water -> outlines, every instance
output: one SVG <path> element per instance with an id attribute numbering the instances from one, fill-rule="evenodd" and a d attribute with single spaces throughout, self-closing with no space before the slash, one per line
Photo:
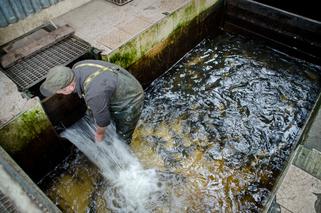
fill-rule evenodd
<path id="1" fill-rule="evenodd" d="M 86 116 L 62 133 L 62 136 L 68 139 L 73 143 L 98 167 L 100 172 L 105 179 L 107 186 L 103 193 L 106 203 L 106 207 L 113 212 L 151 212 L 163 206 L 168 195 L 166 190 L 167 182 L 170 178 L 169 175 L 160 173 L 153 169 L 144 169 L 135 156 L 131 151 L 125 142 L 120 139 L 117 135 L 114 126 L 110 125 L 106 130 L 107 134 L 103 142 L 97 143 L 94 142 L 95 126 L 94 122 Z"/>
<path id="2" fill-rule="evenodd" d="M 205 39 L 184 57 L 165 74 L 152 83 L 146 92 L 145 106 L 142 115 L 140 124 L 135 133 L 133 148 L 145 166 L 168 169 L 185 177 L 189 193 L 184 196 L 190 201 L 185 210 L 191 212 L 256 212 L 261 211 L 265 204 L 278 175 L 282 170 L 297 140 L 298 135 L 320 91 L 320 67 L 289 57 L 266 46 L 263 42 L 255 41 L 236 35 L 224 34 L 213 39 Z"/>
<path id="3" fill-rule="evenodd" d="M 134 134 L 131 148 L 135 155 L 110 132 L 107 141 L 112 144 L 103 144 L 101 148 L 89 141 L 81 150 L 88 155 L 86 150 L 96 154 L 87 156 L 103 171 L 103 166 L 108 168 L 101 178 L 95 166 L 89 163 L 81 153 L 63 163 L 52 175 L 53 182 L 46 192 L 56 204 L 67 211 L 80 212 L 126 212 L 130 211 L 169 212 L 260 212 L 264 207 L 277 178 L 295 145 L 299 134 L 320 91 L 320 67 L 293 58 L 269 48 L 262 42 L 253 40 L 236 35 L 223 34 L 217 37 L 205 39 L 162 76 L 153 82 L 146 92 L 145 104 L 141 118 Z M 87 141 L 93 135 L 82 135 L 89 128 L 84 124 L 79 124 L 71 134 L 70 140 Z"/>

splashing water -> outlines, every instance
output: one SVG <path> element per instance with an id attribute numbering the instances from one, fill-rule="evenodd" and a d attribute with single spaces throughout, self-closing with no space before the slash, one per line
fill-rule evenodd
<path id="1" fill-rule="evenodd" d="M 79 121 L 62 133 L 62 136 L 67 138 L 81 150 L 100 170 L 102 174 L 112 187 L 108 187 L 104 193 L 108 207 L 114 212 L 148 212 L 159 207 L 160 201 L 165 194 L 164 186 L 159 178 L 159 174 L 153 169 L 144 170 L 140 163 L 127 146 L 117 135 L 113 126 L 111 125 L 106 129 L 107 134 L 105 140 L 102 142 L 94 142 L 95 125 L 88 117 L 84 117 Z"/>

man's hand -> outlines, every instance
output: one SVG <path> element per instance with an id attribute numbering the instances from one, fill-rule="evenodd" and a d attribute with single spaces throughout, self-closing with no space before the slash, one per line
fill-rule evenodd
<path id="1" fill-rule="evenodd" d="M 105 136 L 105 129 L 106 129 L 105 127 L 101 127 L 97 126 L 96 131 L 95 138 L 96 142 L 102 142 L 104 140 Z"/>
<path id="2" fill-rule="evenodd" d="M 104 134 L 100 134 L 96 132 L 95 137 L 96 142 L 102 142 L 104 140 L 105 136 Z"/>

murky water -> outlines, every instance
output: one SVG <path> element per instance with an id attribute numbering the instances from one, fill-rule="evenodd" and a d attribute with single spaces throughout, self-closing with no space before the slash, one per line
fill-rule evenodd
<path id="1" fill-rule="evenodd" d="M 263 208 L 278 175 L 282 170 L 312 107 L 320 91 L 319 77 L 320 67 L 288 57 L 269 48 L 262 43 L 238 36 L 224 34 L 213 39 L 205 39 L 165 74 L 154 82 L 146 92 L 145 106 L 131 146 L 133 150 L 145 168 L 154 168 L 167 174 L 171 174 L 182 179 L 173 189 L 172 196 L 173 203 L 163 204 L 165 208 L 154 210 L 158 212 L 257 212 Z M 74 211 L 75 207 L 80 205 L 76 198 L 68 203 L 60 188 L 66 189 L 85 176 L 87 170 L 94 169 L 83 159 L 83 165 L 74 162 L 79 162 L 79 156 L 75 159 L 63 165 L 69 169 L 54 178 L 54 184 L 47 190 L 50 197 L 61 206 L 68 206 L 69 211 Z M 87 205 L 82 206 L 83 211 L 91 211 L 94 205 L 104 213 L 108 208 L 99 194 L 99 185 L 104 185 L 103 181 L 96 175 L 88 175 L 81 187 L 90 188 L 86 196 Z M 69 173 L 77 167 L 83 173 L 78 176 L 75 172 Z M 70 197 L 76 196 L 71 192 Z M 163 176 L 165 180 L 170 176 Z"/>

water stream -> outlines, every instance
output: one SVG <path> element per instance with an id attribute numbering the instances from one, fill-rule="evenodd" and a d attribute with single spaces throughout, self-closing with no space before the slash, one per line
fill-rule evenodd
<path id="1" fill-rule="evenodd" d="M 298 136 L 320 91 L 320 67 L 288 56 L 266 46 L 264 42 L 252 40 L 241 36 L 224 33 L 214 38 L 205 39 L 187 54 L 161 77 L 154 81 L 146 91 L 145 105 L 141 118 L 134 134 L 131 148 L 139 160 L 125 147 L 119 143 L 104 144 L 101 153 L 93 143 L 80 150 L 87 154 L 89 148 L 96 155 L 87 156 L 101 168 L 116 164 L 103 174 L 104 178 L 93 178 L 88 171 L 81 174 L 88 174 L 81 184 L 93 186 L 87 194 L 85 211 L 93 211 L 93 203 L 103 207 L 101 212 L 137 211 L 137 208 L 152 212 L 258 212 L 262 210 L 276 181 L 297 141 Z M 58 195 L 64 194 L 62 188 L 70 186 L 70 179 L 63 181 L 67 172 L 55 178 L 55 183 L 48 190 L 48 195 L 60 205 L 70 199 Z M 70 170 L 75 167 L 82 171 L 86 168 L 95 168 L 87 165 L 86 159 L 81 158 L 82 163 L 72 163 L 79 162 L 79 156 L 62 165 Z M 79 141 L 81 137 L 93 137 L 84 134 L 83 127 L 78 126 L 70 139 Z M 78 174 L 69 174 L 73 181 L 81 178 Z M 77 204 L 71 202 L 66 209 L 73 209 Z M 103 161 L 97 160 L 98 155 Z"/>
<path id="2" fill-rule="evenodd" d="M 103 195 L 107 208 L 113 212 L 151 212 L 163 207 L 168 201 L 169 196 L 168 191 L 168 182 L 174 183 L 171 179 L 172 175 L 160 172 L 153 169 L 144 169 L 135 156 L 131 151 L 126 143 L 120 139 L 116 133 L 114 125 L 108 126 L 106 136 L 103 142 L 95 142 L 94 138 L 95 130 L 95 122 L 86 116 L 63 132 L 61 135 L 69 140 L 97 166 L 104 179 L 106 185 L 103 190 Z"/>

